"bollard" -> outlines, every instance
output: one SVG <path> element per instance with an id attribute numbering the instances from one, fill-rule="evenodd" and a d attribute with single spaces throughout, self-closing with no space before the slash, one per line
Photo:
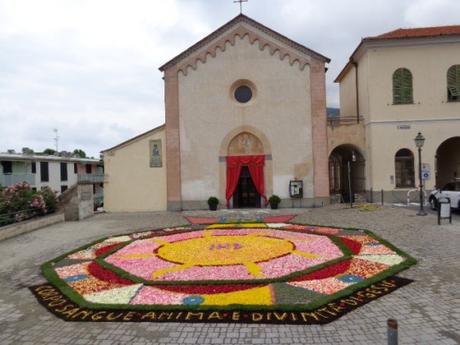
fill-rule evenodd
<path id="1" fill-rule="evenodd" d="M 397 320 L 393 319 L 388 319 L 387 322 L 387 329 L 388 345 L 398 345 L 398 325 Z"/>
<path id="2" fill-rule="evenodd" d="M 370 188 L 370 203 L 373 203 L 373 188 Z"/>
<path id="3" fill-rule="evenodd" d="M 383 207 L 384 203 L 384 191 L 385 190 L 381 189 L 381 204 Z"/>

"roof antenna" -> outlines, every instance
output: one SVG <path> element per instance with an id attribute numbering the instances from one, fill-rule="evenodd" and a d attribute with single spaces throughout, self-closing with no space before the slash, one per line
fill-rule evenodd
<path id="1" fill-rule="evenodd" d="M 53 131 L 55 133 L 55 137 L 52 139 L 55 141 L 56 155 L 59 151 L 58 150 L 58 140 L 59 142 L 58 129 L 56 128 L 54 128 Z"/>
<path id="2" fill-rule="evenodd" d="M 245 2 L 248 2 L 248 0 L 236 0 L 232 2 L 237 3 L 239 3 L 240 9 L 240 14 L 242 14 L 243 10 L 242 4 Z"/>

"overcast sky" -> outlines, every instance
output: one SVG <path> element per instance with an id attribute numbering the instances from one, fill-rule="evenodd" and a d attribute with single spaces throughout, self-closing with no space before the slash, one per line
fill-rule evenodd
<path id="1" fill-rule="evenodd" d="M 59 150 L 83 149 L 90 155 L 97 157 L 100 151 L 163 123 L 164 119 L 163 82 L 158 67 L 237 15 L 239 11 L 238 5 L 229 0 L 0 0 L 0 152 L 11 148 L 18 150 L 25 146 L 38 150 L 54 147 L 53 128 L 59 129 Z M 329 1 L 307 0 L 251 0 L 243 6 L 245 14 L 286 36 L 332 59 L 327 74 L 327 106 L 338 107 L 338 87 L 333 81 L 362 37 L 375 35 L 401 27 L 410 27 L 460 24 L 460 0 L 335 0 Z"/>

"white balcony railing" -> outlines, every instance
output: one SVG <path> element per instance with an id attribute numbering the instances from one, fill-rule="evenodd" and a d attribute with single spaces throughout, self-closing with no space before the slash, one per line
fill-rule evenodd
<path id="1" fill-rule="evenodd" d="M 35 183 L 35 175 L 30 173 L 30 174 L 24 173 L 26 174 L 16 174 L 12 173 L 14 174 L 0 174 L 0 185 L 7 187 L 20 182 L 26 182 L 30 184 L 30 185 L 34 185 Z"/>
<path id="2" fill-rule="evenodd" d="M 103 183 L 104 181 L 104 175 L 102 174 L 85 174 L 81 175 L 78 175 L 78 182 L 81 183 Z"/>

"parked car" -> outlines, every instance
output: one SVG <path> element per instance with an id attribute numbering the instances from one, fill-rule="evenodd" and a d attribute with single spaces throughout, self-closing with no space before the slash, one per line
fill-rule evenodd
<path id="1" fill-rule="evenodd" d="M 456 209 L 460 210 L 460 179 L 458 179 L 454 182 L 451 182 L 446 184 L 443 188 L 434 190 L 430 193 L 429 202 L 432 209 L 435 210 L 438 208 L 438 200 L 443 197 L 447 197 L 450 199 L 451 207 L 452 209 Z"/>

